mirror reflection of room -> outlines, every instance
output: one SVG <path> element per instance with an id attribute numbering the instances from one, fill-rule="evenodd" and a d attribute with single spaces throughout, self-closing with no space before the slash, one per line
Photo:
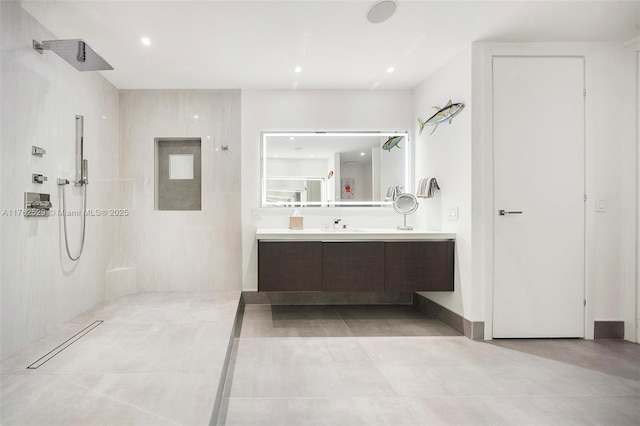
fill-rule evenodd
<path id="1" fill-rule="evenodd" d="M 312 206 L 319 207 L 342 205 L 378 206 L 391 204 L 386 195 L 390 187 L 406 185 L 406 168 L 408 145 L 408 135 L 403 133 L 361 132 L 357 133 L 335 132 L 311 133 L 289 133 L 263 133 L 263 206 L 298 207 Z M 392 144 L 387 143 L 393 137 Z"/>

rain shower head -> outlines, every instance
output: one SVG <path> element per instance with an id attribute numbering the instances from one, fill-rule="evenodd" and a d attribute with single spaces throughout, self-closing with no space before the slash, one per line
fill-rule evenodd
<path id="1" fill-rule="evenodd" d="M 81 39 L 74 39 L 72 40 L 51 40 L 39 42 L 33 39 L 33 48 L 37 51 L 42 54 L 44 50 L 50 50 L 54 52 L 70 64 L 80 71 L 88 71 L 113 70 L 113 67 L 109 64 Z"/>

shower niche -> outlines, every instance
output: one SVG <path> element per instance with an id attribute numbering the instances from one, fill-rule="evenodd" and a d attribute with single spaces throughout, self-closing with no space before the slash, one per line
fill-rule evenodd
<path id="1" fill-rule="evenodd" d="M 201 138 L 155 138 L 155 210 L 166 211 L 201 210 Z"/>

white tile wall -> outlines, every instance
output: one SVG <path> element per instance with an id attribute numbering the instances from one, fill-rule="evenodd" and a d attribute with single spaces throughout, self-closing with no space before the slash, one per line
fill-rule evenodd
<path id="1" fill-rule="evenodd" d="M 85 156 L 89 161 L 88 208 L 111 208 L 116 202 L 118 170 L 118 91 L 97 72 L 81 73 L 51 52 L 37 53 L 31 46 L 33 39 L 39 40 L 56 38 L 24 11 L 18 2 L 1 2 L 1 194 L 1 210 L 23 208 L 24 191 L 49 193 L 55 209 L 61 208 L 61 192 L 55 181 L 57 177 L 73 178 L 75 152 L 75 114 L 84 114 Z M 32 218 L 2 215 L 1 220 L 1 354 L 3 358 L 24 345 L 43 336 L 53 327 L 92 307 L 105 297 L 105 269 L 113 252 L 118 219 L 111 217 L 88 217 L 87 222 L 86 241 L 83 257 L 75 264 L 65 257 L 61 217 Z M 71 250 L 75 252 L 79 244 L 80 218 L 69 218 Z M 81 206 L 80 190 L 70 185 L 68 191 L 69 208 L 75 209 Z M 31 184 L 31 172 L 47 175 L 49 180 L 41 185 Z M 46 156 L 39 158 L 31 155 L 32 144 L 47 149 Z"/>
<path id="2" fill-rule="evenodd" d="M 131 219 L 121 230 L 120 246 L 123 265 L 135 265 L 137 272 L 137 286 L 139 291 L 217 291 L 240 290 L 241 269 L 240 206 L 240 91 L 226 91 L 126 91 L 120 93 L 121 154 L 120 159 L 120 177 L 131 184 L 121 186 L 123 199 L 132 201 Z M 154 139 L 159 137 L 202 137 L 202 211 L 154 211 Z M 228 145 L 228 150 L 221 150 L 221 145 Z"/>

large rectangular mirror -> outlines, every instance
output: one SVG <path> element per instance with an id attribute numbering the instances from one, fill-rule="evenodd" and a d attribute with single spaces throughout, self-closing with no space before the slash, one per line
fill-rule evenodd
<path id="1" fill-rule="evenodd" d="M 410 148 L 408 132 L 263 132 L 262 137 L 262 179 L 261 198 L 262 206 L 287 207 L 380 206 L 391 205 L 390 195 L 393 189 L 408 190 Z"/>

